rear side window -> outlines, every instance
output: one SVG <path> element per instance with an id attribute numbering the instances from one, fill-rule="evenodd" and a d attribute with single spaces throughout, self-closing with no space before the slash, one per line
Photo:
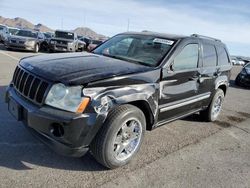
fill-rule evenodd
<path id="1" fill-rule="evenodd" d="M 211 67 L 216 66 L 217 58 L 216 49 L 215 51 L 215 46 L 208 44 L 203 44 L 203 67 Z"/>
<path id="2" fill-rule="evenodd" d="M 218 60 L 218 65 L 228 65 L 229 63 L 229 61 L 227 53 L 224 47 L 219 46 L 215 47 L 217 48 Z"/>
<path id="3" fill-rule="evenodd" d="M 197 68 L 198 60 L 199 55 L 198 50 L 199 49 L 198 44 L 189 44 L 185 46 L 179 54 L 175 57 L 173 67 L 175 71 L 190 69 L 192 69 Z"/>

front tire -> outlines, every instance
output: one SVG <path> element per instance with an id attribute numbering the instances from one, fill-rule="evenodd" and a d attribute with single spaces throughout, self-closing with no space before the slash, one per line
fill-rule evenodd
<path id="1" fill-rule="evenodd" d="M 146 122 L 145 117 L 142 111 L 138 108 L 132 105 L 121 105 L 111 111 L 108 116 L 107 119 L 91 144 L 90 149 L 93 155 L 97 161 L 106 167 L 112 169 L 122 166 L 128 163 L 136 154 L 139 150 L 143 139 L 146 128 Z"/>
<path id="2" fill-rule="evenodd" d="M 37 44 L 35 44 L 34 51 L 34 53 L 38 53 L 39 51 L 39 45 Z"/>
<path id="3" fill-rule="evenodd" d="M 200 112 L 200 114 L 204 120 L 211 122 L 216 121 L 221 111 L 223 100 L 224 102 L 224 93 L 222 89 L 217 89 L 215 94 L 210 104 L 206 110 Z"/>

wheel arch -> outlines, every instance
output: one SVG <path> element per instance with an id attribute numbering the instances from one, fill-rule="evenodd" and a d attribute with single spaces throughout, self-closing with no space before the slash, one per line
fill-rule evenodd
<path id="1" fill-rule="evenodd" d="M 151 109 L 147 101 L 142 100 L 138 100 L 136 101 L 135 101 L 127 103 L 128 104 L 130 104 L 137 107 L 138 108 L 143 112 L 146 120 L 146 130 L 152 130 L 152 127 L 154 123 L 154 117 Z"/>
<path id="2" fill-rule="evenodd" d="M 217 89 L 221 89 L 224 93 L 225 96 L 227 91 L 227 86 L 224 84 L 220 84 L 222 85 L 219 85 Z"/>

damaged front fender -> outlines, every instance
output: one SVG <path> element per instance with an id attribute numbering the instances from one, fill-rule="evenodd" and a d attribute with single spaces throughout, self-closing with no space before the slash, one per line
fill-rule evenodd
<path id="1" fill-rule="evenodd" d="M 159 84 L 155 83 L 151 84 L 147 83 L 148 84 L 141 84 L 131 85 L 124 87 L 116 87 L 118 86 L 113 87 L 109 87 L 85 88 L 83 91 L 84 95 L 87 96 L 91 97 L 91 106 L 92 108 L 97 114 L 107 116 L 108 112 L 113 108 L 118 105 L 127 104 L 133 102 L 139 101 L 143 101 L 147 102 L 154 119 L 157 117 L 158 109 Z"/>

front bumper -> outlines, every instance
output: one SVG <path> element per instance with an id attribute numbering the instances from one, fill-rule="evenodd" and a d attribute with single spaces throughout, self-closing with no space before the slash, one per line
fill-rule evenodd
<path id="1" fill-rule="evenodd" d="M 25 43 L 23 44 L 15 43 L 7 42 L 6 41 L 5 46 L 8 48 L 14 49 L 21 50 L 33 51 L 35 47 L 34 46 L 26 45 Z"/>
<path id="2" fill-rule="evenodd" d="M 74 50 L 73 46 L 64 45 L 56 44 L 49 44 L 49 49 L 56 52 L 74 52 L 75 48 Z"/>
<path id="3" fill-rule="evenodd" d="M 29 130 L 44 143 L 48 146 L 53 150 L 60 154 L 68 156 L 77 157 L 81 157 L 88 151 L 88 147 L 94 137 L 98 131 L 104 120 L 101 116 L 99 116 L 95 113 L 77 114 L 60 110 L 47 106 L 39 107 L 28 101 L 20 95 L 17 92 L 11 85 L 7 89 L 5 100 L 9 105 L 9 111 L 13 114 L 13 105 L 11 105 L 13 102 L 17 105 L 18 119 L 24 123 L 25 127 Z"/>

